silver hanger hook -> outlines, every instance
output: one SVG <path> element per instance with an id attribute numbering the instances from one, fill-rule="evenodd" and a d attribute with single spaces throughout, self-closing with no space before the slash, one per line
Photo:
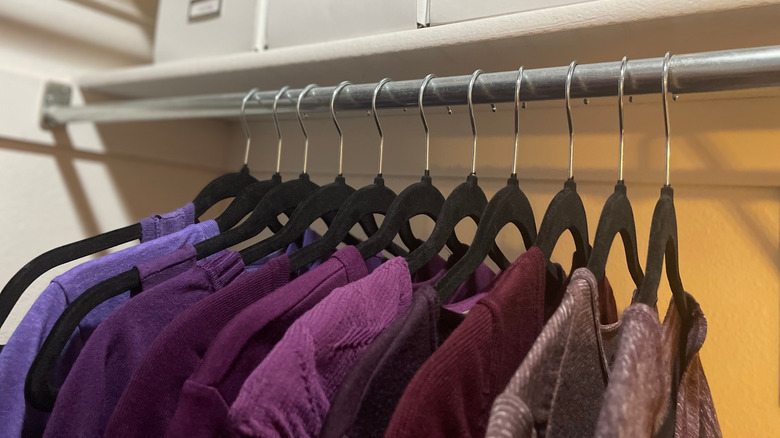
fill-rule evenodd
<path id="1" fill-rule="evenodd" d="M 429 175 L 429 156 L 430 140 L 429 129 L 423 106 L 423 99 L 425 90 L 430 80 L 437 76 L 433 74 L 428 74 L 423 80 L 419 90 L 418 101 L 418 105 L 422 122 L 425 132 L 425 175 Z"/>
<path id="2" fill-rule="evenodd" d="M 623 182 L 624 147 L 624 105 L 623 101 L 625 73 L 627 68 L 627 57 L 623 56 L 620 69 L 618 88 L 618 96 L 619 118 L 619 160 L 618 181 Z"/>
<path id="3" fill-rule="evenodd" d="M 472 156 L 471 175 L 476 175 L 475 169 L 476 161 L 477 135 L 477 130 L 474 116 L 472 95 L 474 86 L 478 78 L 483 72 L 481 69 L 476 69 L 473 73 L 470 80 L 467 91 L 467 99 L 468 109 L 472 131 L 473 138 L 472 147 Z"/>
<path id="4" fill-rule="evenodd" d="M 511 176 L 516 177 L 516 166 L 519 137 L 519 120 L 520 98 L 520 93 L 524 71 L 524 67 L 521 66 L 518 71 L 515 89 L 514 108 L 515 116 L 514 139 L 514 143 Z"/>
<path id="5" fill-rule="evenodd" d="M 383 169 L 383 152 L 384 142 L 383 133 L 377 112 L 376 101 L 378 95 L 381 89 L 387 82 L 392 80 L 389 78 L 384 78 L 380 80 L 375 88 L 372 99 L 372 109 L 373 115 L 378 131 L 380 139 L 379 156 L 379 166 L 378 175 L 381 176 Z"/>
<path id="6" fill-rule="evenodd" d="M 245 108 L 248 101 L 251 98 L 259 91 L 257 88 L 254 88 L 248 92 L 243 99 L 240 111 L 240 119 L 241 125 L 245 135 L 246 141 L 244 161 L 245 167 L 248 163 L 248 159 L 251 143 L 251 135 L 249 127 L 246 119 Z"/>
<path id="7" fill-rule="evenodd" d="M 668 87 L 669 64 L 671 57 L 671 53 L 667 52 L 664 57 L 663 63 L 662 82 L 662 99 L 664 116 L 665 136 L 666 157 L 665 166 L 665 186 L 670 186 L 670 120 L 667 96 Z"/>
<path id="8" fill-rule="evenodd" d="M 305 127 L 301 113 L 301 104 L 302 100 L 309 91 L 318 86 L 315 84 L 309 84 L 301 91 L 298 97 L 296 106 L 296 110 L 297 118 L 299 122 L 301 129 L 305 139 L 304 155 L 303 172 L 305 175 L 307 172 L 307 165 L 309 142 L 308 134 Z"/>
<path id="9" fill-rule="evenodd" d="M 573 60 L 569 67 L 567 74 L 565 86 L 565 100 L 569 134 L 569 157 L 568 178 L 573 179 L 574 142 L 574 136 L 571 112 L 570 97 L 570 91 L 573 74 L 578 62 Z"/>
<path id="10" fill-rule="evenodd" d="M 347 85 L 351 85 L 351 82 L 347 81 L 342 81 L 334 90 L 330 102 L 330 110 L 332 118 L 337 130 L 339 138 L 339 159 L 338 176 L 343 176 L 343 136 L 341 128 L 336 116 L 335 105 L 335 100 L 339 94 Z"/>
<path id="11" fill-rule="evenodd" d="M 278 118 L 277 109 L 279 99 L 289 90 L 290 86 L 284 86 L 279 90 L 275 96 L 272 109 L 273 113 L 273 119 L 278 139 L 277 151 L 276 170 L 276 174 L 280 174 L 280 165 L 282 145 L 282 134 Z"/>

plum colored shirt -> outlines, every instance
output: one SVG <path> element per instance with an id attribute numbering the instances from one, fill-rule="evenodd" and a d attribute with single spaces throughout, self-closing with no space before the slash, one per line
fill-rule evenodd
<path id="1" fill-rule="evenodd" d="M 346 246 L 338 251 L 319 267 L 301 276 L 245 308 L 222 329 L 208 349 L 198 369 L 183 385 L 175 413 L 169 423 L 166 436 L 209 437 L 219 434 L 226 429 L 229 408 L 237 396 L 245 380 L 267 355 L 295 321 L 335 289 L 364 277 L 369 273 L 369 265 L 377 262 L 364 261 L 356 247 Z"/>
<path id="2" fill-rule="evenodd" d="M 210 345 L 225 326 L 244 309 L 290 281 L 288 255 L 298 250 L 301 245 L 294 241 L 287 249 L 271 255 L 263 266 L 242 276 L 229 285 L 186 310 L 168 325 L 153 343 L 149 351 L 131 378 L 109 421 L 105 435 L 111 437 L 163 436 L 169 422 L 175 411 L 184 382 L 197 368 Z M 313 231 L 306 230 L 301 244 L 305 246 L 320 237 Z M 317 261 L 309 266 L 309 270 L 321 264 Z"/>
<path id="3" fill-rule="evenodd" d="M 156 215 L 141 221 L 143 238 L 142 243 L 83 263 L 56 277 L 40 295 L 17 327 L 0 356 L 0 437 L 19 437 L 23 431 L 26 436 L 42 436 L 48 414 L 39 411 L 26 404 L 24 397 L 24 382 L 30 366 L 54 324 L 66 307 L 92 286 L 130 269 L 138 263 L 154 259 L 177 249 L 186 244 L 193 244 L 217 235 L 220 231 L 213 220 L 194 225 L 194 206 L 189 204 L 183 208 L 164 215 Z M 52 377 L 52 385 L 60 387 L 87 340 L 100 322 L 129 298 L 130 294 L 127 292 L 103 303 L 91 311 L 81 322 L 71 337 Z"/>
<path id="4" fill-rule="evenodd" d="M 247 379 L 229 413 L 231 435 L 246 437 L 317 437 L 336 391 L 354 363 L 380 333 L 408 308 L 411 302 L 412 290 L 408 266 L 402 257 L 396 257 L 386 262 L 369 275 L 334 291 L 296 321 L 287 331 L 282 339 Z"/>
<path id="5" fill-rule="evenodd" d="M 160 332 L 179 314 L 195 303 L 227 285 L 244 272 L 244 265 L 239 252 L 227 251 L 197 264 L 195 248 L 188 245 L 155 261 L 139 265 L 138 270 L 142 279 L 162 276 L 167 272 L 175 277 L 165 281 L 132 299 L 111 315 L 97 328 L 76 361 L 59 394 L 43 437 L 102 437 L 111 414 L 133 372 L 137 367 Z"/>
<path id="6" fill-rule="evenodd" d="M 414 292 L 410 308 L 392 323 L 368 348 L 360 357 L 342 383 L 334 397 L 320 433 L 320 438 L 365 437 L 382 437 L 398 402 L 412 377 L 465 316 L 462 312 L 466 312 L 485 294 L 464 293 L 468 298 L 462 302 L 445 305 L 443 311 L 437 293 L 430 285 L 418 288 L 413 286 Z M 485 286 L 476 281 L 479 291 Z M 439 319 L 442 314 L 449 317 Z"/>

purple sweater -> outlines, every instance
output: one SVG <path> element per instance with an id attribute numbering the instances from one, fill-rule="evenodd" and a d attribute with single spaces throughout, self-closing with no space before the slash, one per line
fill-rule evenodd
<path id="1" fill-rule="evenodd" d="M 412 295 L 412 287 L 408 267 L 404 259 L 398 256 L 377 268 L 371 275 L 335 290 L 294 323 L 264 361 L 257 367 L 245 382 L 238 397 L 231 407 L 229 416 L 232 435 L 248 437 L 317 437 L 336 391 L 353 364 L 379 334 L 410 306 Z"/>
<path id="2" fill-rule="evenodd" d="M 290 282 L 288 254 L 295 252 L 300 246 L 293 243 L 277 258 L 273 259 L 256 271 L 243 275 L 228 286 L 186 310 L 167 326 L 154 342 L 146 356 L 130 380 L 108 423 L 105 436 L 113 437 L 162 436 L 165 432 L 169 422 L 175 411 L 184 382 L 197 368 L 211 343 L 230 320 L 248 306 Z M 304 246 L 318 238 L 316 233 L 307 229 L 302 242 Z M 316 262 L 310 268 L 316 267 L 320 262 Z"/>
<path id="3" fill-rule="evenodd" d="M 355 247 L 347 246 L 338 251 L 327 261 L 317 268 L 301 276 L 247 307 L 225 326 L 208 349 L 197 371 L 184 383 L 175 413 L 169 424 L 166 436 L 203 437 L 213 437 L 226 429 L 229 406 L 236 398 L 245 380 L 267 355 L 294 322 L 336 288 L 357 280 L 368 274 L 369 268 Z"/>
<path id="4" fill-rule="evenodd" d="M 215 221 L 208 221 L 194 225 L 194 206 L 188 205 L 167 215 L 156 215 L 141 221 L 142 227 L 143 243 L 83 263 L 56 277 L 40 295 L 20 323 L 0 355 L 0 438 L 18 438 L 24 432 L 24 436 L 42 436 L 48 414 L 38 411 L 26 404 L 23 391 L 26 375 L 32 362 L 55 322 L 67 306 L 91 286 L 132 268 L 136 264 L 159 257 L 187 244 L 193 244 L 217 235 L 219 231 Z M 63 356 L 58 363 L 52 382 L 56 386 L 62 385 L 73 363 L 89 337 L 100 322 L 130 297 L 128 292 L 103 303 L 88 314 L 81 322 L 72 336 Z"/>
<path id="5" fill-rule="evenodd" d="M 196 253 L 194 247 L 187 246 L 152 263 L 137 266 L 142 278 L 156 277 L 188 267 L 186 271 L 130 300 L 105 320 L 96 330 L 75 363 L 59 394 L 44 434 L 45 437 L 102 437 L 109 418 L 131 375 L 145 355 L 155 338 L 176 316 L 196 302 L 230 283 L 244 271 L 244 265 L 239 253 L 230 251 L 196 264 Z"/>

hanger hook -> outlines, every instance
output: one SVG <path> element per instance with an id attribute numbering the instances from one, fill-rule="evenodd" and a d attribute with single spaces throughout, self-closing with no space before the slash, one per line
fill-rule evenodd
<path id="1" fill-rule="evenodd" d="M 392 80 L 389 78 L 384 78 L 378 82 L 374 90 L 372 101 L 372 109 L 373 115 L 378 131 L 380 139 L 379 156 L 379 167 L 378 176 L 382 176 L 383 166 L 383 152 L 384 142 L 383 133 L 377 112 L 376 101 L 378 95 L 381 89 L 387 82 Z"/>
<path id="2" fill-rule="evenodd" d="M 514 108 L 515 116 L 514 139 L 513 155 L 511 176 L 516 178 L 516 166 L 519 137 L 519 120 L 520 98 L 520 93 L 524 72 L 524 68 L 522 65 L 518 71 L 515 89 Z"/>
<path id="3" fill-rule="evenodd" d="M 578 62 L 575 60 L 570 64 L 566 79 L 565 88 L 565 100 L 567 117 L 569 134 L 569 159 L 568 178 L 573 180 L 574 141 L 574 136 L 571 112 L 570 97 L 570 91 L 573 74 Z"/>
<path id="4" fill-rule="evenodd" d="M 668 87 L 669 64 L 671 57 L 671 53 L 667 52 L 664 57 L 663 63 L 662 82 L 662 99 L 664 116 L 665 136 L 666 157 L 665 164 L 665 186 L 670 186 L 670 120 L 667 96 Z"/>
<path id="5" fill-rule="evenodd" d="M 627 57 L 623 56 L 621 63 L 618 85 L 618 96 L 619 118 L 619 159 L 618 182 L 623 182 L 624 148 L 624 105 L 623 101 L 625 73 L 627 69 Z"/>
<path id="6" fill-rule="evenodd" d="M 276 170 L 276 174 L 280 174 L 280 165 L 282 145 L 282 134 L 278 118 L 277 110 L 278 102 L 281 96 L 285 94 L 289 90 L 290 86 L 283 86 L 277 93 L 274 98 L 274 101 L 272 109 L 273 113 L 273 119 L 278 139 L 277 151 Z"/>
<path id="7" fill-rule="evenodd" d="M 423 106 L 423 99 L 425 90 L 430 80 L 437 76 L 434 74 L 428 74 L 423 80 L 421 84 L 418 96 L 418 105 L 422 122 L 425 132 L 425 174 L 427 177 L 430 173 L 429 168 L 429 156 L 430 140 L 429 129 Z"/>
<path id="8" fill-rule="evenodd" d="M 478 78 L 483 72 L 481 69 L 476 69 L 473 73 L 469 82 L 467 92 L 467 99 L 468 109 L 472 131 L 473 138 L 472 147 L 472 156 L 471 175 L 476 175 L 475 169 L 476 161 L 477 135 L 477 130 L 474 116 L 472 95 L 474 86 Z"/>
<path id="9" fill-rule="evenodd" d="M 246 141 L 244 161 L 244 166 L 248 165 L 248 160 L 251 143 L 251 135 L 249 127 L 246 119 L 245 108 L 248 101 L 251 98 L 259 91 L 257 88 L 254 88 L 248 92 L 243 99 L 240 111 L 240 119 L 241 125 L 245 135 Z"/>
<path id="10" fill-rule="evenodd" d="M 330 105 L 330 110 L 332 118 L 337 130 L 339 137 L 339 166 L 338 175 L 339 177 L 343 176 L 343 137 L 342 130 L 336 116 L 335 105 L 335 100 L 339 94 L 347 85 L 351 85 L 351 82 L 347 81 L 342 81 L 334 90 L 331 98 Z"/>
<path id="11" fill-rule="evenodd" d="M 307 166 L 308 152 L 309 140 L 308 136 L 303 120 L 301 113 L 301 104 L 302 100 L 309 91 L 317 86 L 317 84 L 309 84 L 301 91 L 298 97 L 296 106 L 296 110 L 297 118 L 299 122 L 301 129 L 305 139 L 304 155 L 303 172 L 305 175 L 307 172 Z"/>

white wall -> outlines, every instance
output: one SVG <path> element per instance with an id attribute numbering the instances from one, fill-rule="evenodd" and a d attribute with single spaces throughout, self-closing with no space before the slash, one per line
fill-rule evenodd
<path id="1" fill-rule="evenodd" d="M 151 214 L 166 212 L 185 204 L 226 165 L 222 147 L 227 127 L 221 122 L 180 123 L 120 124 L 97 127 L 90 124 L 76 124 L 54 132 L 42 130 L 37 124 L 44 83 L 52 79 L 66 82 L 80 74 L 149 62 L 153 35 L 150 26 L 156 6 L 156 1 L 120 1 L 4 0 L 0 5 L 0 161 L 0 188 L 0 229 L 5 230 L 0 257 L 0 282 L 4 285 L 26 262 L 52 248 L 132 223 Z M 5 342 L 24 313 L 51 278 L 67 269 L 69 265 L 53 269 L 29 288 L 0 332 L 0 344 Z M 76 89 L 75 101 L 82 99 Z"/>

